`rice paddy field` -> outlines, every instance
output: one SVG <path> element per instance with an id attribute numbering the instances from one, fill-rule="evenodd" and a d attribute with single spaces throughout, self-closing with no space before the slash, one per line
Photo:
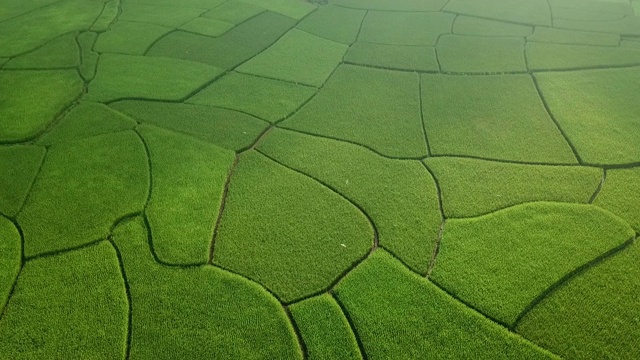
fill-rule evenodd
<path id="1" fill-rule="evenodd" d="M 0 5 L 0 359 L 626 359 L 640 359 L 640 158 L 640 0 L 105 0 L 1 0 Z"/>

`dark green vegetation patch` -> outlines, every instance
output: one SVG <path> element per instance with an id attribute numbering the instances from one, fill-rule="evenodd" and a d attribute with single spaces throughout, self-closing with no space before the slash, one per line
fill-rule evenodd
<path id="1" fill-rule="evenodd" d="M 621 245 L 635 236 L 630 226 L 612 214 L 592 205 L 565 204 L 540 202 L 520 205 L 477 218 L 447 221 L 432 279 L 456 296 L 501 323 L 513 326 L 519 315 L 535 298 L 578 267 Z"/>
<path id="2" fill-rule="evenodd" d="M 219 236 L 215 241 L 214 262 L 238 272 L 266 286 L 285 302 L 290 302 L 323 290 L 367 253 L 373 245 L 373 229 L 365 216 L 351 203 L 314 180 L 278 164 L 255 152 L 250 152 L 241 157 L 237 168 L 232 176 L 226 208 L 221 220 Z"/>
<path id="3" fill-rule="evenodd" d="M 46 150 L 42 147 L 27 145 L 17 145 L 13 146 L 1 147 L 0 148 L 0 181 L 0 214 L 13 217 L 17 214 L 26 199 L 44 158 Z"/>
<path id="4" fill-rule="evenodd" d="M 24 265 L 19 277 L 14 293 L 7 305 L 0 324 L 0 357 L 6 359 L 36 359 L 67 358 L 71 354 L 78 358 L 94 357 L 97 353 L 108 358 L 123 358 L 126 350 L 128 306 L 124 283 L 115 249 L 107 242 L 103 242 L 74 252 L 31 260 Z"/>
<path id="5" fill-rule="evenodd" d="M 555 358 L 550 354 L 502 327 L 493 323 L 448 295 L 432 283 L 405 268 L 389 254 L 381 250 L 375 252 L 372 256 L 345 278 L 336 289 L 336 296 L 352 319 L 369 359 L 422 359 L 426 357 L 435 359 L 470 358 L 495 359 L 544 359 Z"/>

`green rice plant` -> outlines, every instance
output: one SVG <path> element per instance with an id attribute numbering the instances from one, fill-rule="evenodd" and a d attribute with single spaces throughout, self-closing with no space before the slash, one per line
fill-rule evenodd
<path id="1" fill-rule="evenodd" d="M 349 141 L 364 145 L 388 156 L 403 157 L 418 157 L 426 155 L 426 146 L 421 124 L 418 76 L 413 73 L 373 69 L 341 64 L 315 98 L 294 115 L 281 124 L 287 128 Z"/>
<path id="2" fill-rule="evenodd" d="M 123 10 L 121 15 L 119 16 L 118 21 L 128 21 L 153 24 L 165 27 L 176 28 L 201 15 L 207 9 L 223 3 L 223 0 L 210 0 L 206 1 L 202 0 L 200 4 L 193 4 L 197 6 L 189 6 L 184 2 L 171 2 L 151 1 L 143 2 L 141 1 L 135 2 L 128 0 L 123 3 Z"/>
<path id="3" fill-rule="evenodd" d="M 316 88 L 275 80 L 231 72 L 187 100 L 187 103 L 222 107 L 248 113 L 270 122 L 274 122 L 282 119 L 289 115 L 309 100 L 317 92 Z"/>
<path id="4" fill-rule="evenodd" d="M 92 50 L 97 38 L 98 34 L 93 32 L 82 32 L 77 37 L 78 44 L 80 45 L 80 55 L 81 59 L 79 67 L 79 72 L 83 79 L 88 82 L 92 80 L 95 76 L 96 69 L 99 58 L 99 54 Z"/>
<path id="5" fill-rule="evenodd" d="M 581 45 L 571 45 L 544 43 L 531 42 L 526 45 L 526 54 L 529 68 L 533 70 L 555 70 L 606 67 L 610 67 L 640 64 L 640 49 L 620 47 Z"/>
<path id="6" fill-rule="evenodd" d="M 431 279 L 455 296 L 493 319 L 510 326 L 514 325 L 519 316 L 537 297 L 577 268 L 634 238 L 634 230 L 621 219 L 606 211 L 591 205 L 539 202 L 519 205 L 476 218 L 447 220 L 434 270 Z"/>
<path id="7" fill-rule="evenodd" d="M 322 85 L 332 73 L 341 61 L 348 48 L 347 45 L 337 43 L 293 28 L 274 44 L 263 52 L 238 67 L 237 71 L 250 74 L 318 87 Z"/>
<path id="8" fill-rule="evenodd" d="M 148 125 L 141 125 L 138 129 L 148 147 L 151 160 L 151 176 L 152 186 L 150 199 L 146 209 L 153 239 L 153 245 L 158 258 L 165 263 L 182 264 L 207 263 L 215 224 L 217 220 L 227 178 L 235 159 L 235 154 L 231 151 L 182 135 Z"/>
<path id="9" fill-rule="evenodd" d="M 12 288 L 21 268 L 22 245 L 20 234 L 12 222 L 0 215 L 0 305 L 0 313 L 2 313 L 3 309 L 9 298 Z M 0 321 L 0 330 L 3 324 Z"/>
<path id="10" fill-rule="evenodd" d="M 450 32 L 455 15 L 444 13 L 410 12 L 396 12 L 370 11 L 365 18 L 357 41 L 394 45 L 410 45 L 433 46 L 435 45 L 439 36 Z"/>
<path id="11" fill-rule="evenodd" d="M 5 63 L 10 59 L 4 58 L 0 58 L 0 66 L 1 68 L 3 64 L 4 66 L 4 62 Z"/>
<path id="12" fill-rule="evenodd" d="M 416 272 L 425 274 L 434 250 L 441 223 L 436 184 L 424 167 L 417 161 L 404 161 L 387 159 L 359 146 L 343 142 L 278 129 L 271 132 L 258 149 L 274 159 L 313 177 L 330 186 L 360 206 L 369 215 L 376 226 L 380 245 L 392 252 Z"/>
<path id="13" fill-rule="evenodd" d="M 57 2 L 57 0 L 34 0 L 27 2 L 20 0 L 4 0 L 3 3 L 2 11 L 0 14 L 0 21 L 4 21 L 8 19 L 22 15 L 38 9 L 44 6 L 46 6 Z"/>
<path id="14" fill-rule="evenodd" d="M 201 15 L 201 17 L 233 24 L 239 24 L 265 11 L 265 9 L 242 1 L 229 0 L 211 10 Z"/>
<path id="15" fill-rule="evenodd" d="M 62 143 L 86 138 L 98 135 L 112 133 L 132 129 L 136 126 L 136 122 L 130 118 L 119 113 L 102 104 L 91 102 L 82 102 L 71 109 L 57 125 L 38 139 L 37 144 L 46 146 L 58 143 Z"/>
<path id="16" fill-rule="evenodd" d="M 45 44 L 51 40 L 69 32 L 88 30 L 102 10 L 103 3 L 98 1 L 74 0 L 67 0 L 58 2 L 31 12 L 0 22 L 0 34 L 4 34 L 0 39 L 0 57 L 12 57 L 25 53 Z"/>
<path id="17" fill-rule="evenodd" d="M 136 22 L 122 21 L 118 21 L 107 31 L 99 35 L 95 44 L 94 50 L 99 53 L 112 53 L 134 55 L 144 55 L 147 50 L 157 39 L 173 30 L 167 27 L 150 24 Z"/>
<path id="18" fill-rule="evenodd" d="M 80 60 L 78 47 L 76 44 L 74 33 L 69 33 L 53 39 L 42 46 L 30 52 L 11 59 L 4 67 L 6 69 L 36 69 L 59 68 L 73 68 L 79 65 Z"/>
<path id="19" fill-rule="evenodd" d="M 162 38 L 147 53 L 152 56 L 170 57 L 200 62 L 213 65 L 225 69 L 232 69 L 260 53 L 270 46 L 295 25 L 296 21 L 288 17 L 271 12 L 264 12 L 237 26 L 219 37 L 215 38 L 179 31 L 174 32 Z"/>
<path id="20" fill-rule="evenodd" d="M 523 37 L 531 35 L 534 27 L 525 25 L 504 22 L 469 16 L 460 15 L 456 17 L 453 26 L 453 34 L 462 35 L 489 36 L 498 36 Z"/>
<path id="21" fill-rule="evenodd" d="M 444 213 L 449 218 L 474 217 L 508 207 L 528 202 L 539 201 L 549 201 L 575 203 L 588 203 L 601 182 L 603 171 L 599 168 L 575 166 L 554 166 L 515 164 L 463 158 L 433 157 L 424 161 L 438 181 L 441 188 Z"/>
<path id="22" fill-rule="evenodd" d="M 590 268 L 585 272 L 573 278 L 564 286 L 559 288 L 547 297 L 522 319 L 517 328 L 519 333 L 566 358 L 585 359 L 635 359 L 640 357 L 638 342 L 640 335 L 640 312 L 638 308 L 640 289 L 640 246 L 636 244 Z"/>
<path id="23" fill-rule="evenodd" d="M 391 45 L 357 42 L 349 48 L 349 50 L 343 59 L 348 63 L 393 69 L 421 71 L 438 71 L 439 69 L 434 48 L 429 46 L 413 46 Z"/>
<path id="24" fill-rule="evenodd" d="M 46 129 L 46 128 L 60 112 L 69 106 L 82 93 L 83 83 L 75 70 L 41 70 L 39 71 L 4 71 L 0 72 L 0 117 L 0 142 L 12 142 L 23 141 L 33 138 Z"/>
<path id="25" fill-rule="evenodd" d="M 203 35 L 215 37 L 219 36 L 225 33 L 234 27 L 234 24 L 224 22 L 201 17 L 198 17 L 184 24 L 179 29 L 191 32 Z"/>
<path id="26" fill-rule="evenodd" d="M 126 0 L 127 3 L 135 4 L 159 6 L 174 8 L 182 7 L 183 8 L 196 8 L 201 10 L 205 10 L 212 9 L 220 5 L 226 1 L 224 0 Z M 170 11 L 169 9 L 164 11 Z"/>
<path id="27" fill-rule="evenodd" d="M 629 4 L 629 2 L 617 1 L 606 1 L 586 0 L 550 0 L 549 4 L 554 12 L 554 17 L 567 18 L 565 13 L 573 13 L 573 19 L 586 21 L 601 22 L 617 19 L 609 17 L 615 15 L 619 18 L 626 16 L 633 15 L 633 10 Z M 586 18 L 582 17 L 586 13 L 599 14 L 599 16 Z M 561 16 L 556 15 L 556 11 L 560 11 Z"/>
<path id="28" fill-rule="evenodd" d="M 442 71 L 447 72 L 474 73 L 491 73 L 522 72 L 526 71 L 526 66 L 523 54 L 524 39 L 513 37 L 486 37 L 451 35 L 445 35 L 440 38 L 436 47 L 437 55 L 441 65 Z"/>
<path id="29" fill-rule="evenodd" d="M 329 4 L 318 9 L 301 21 L 296 27 L 299 29 L 326 39 L 340 43 L 350 45 L 356 41 L 360 28 L 362 22 L 366 12 L 362 10 L 350 9 Z"/>
<path id="30" fill-rule="evenodd" d="M 175 103 L 129 100 L 125 100 L 109 104 L 110 107 L 143 123 L 149 124 L 189 135 L 195 138 L 212 143 L 223 148 L 235 151 L 239 151 L 249 147 L 267 127 L 268 123 L 246 114 L 231 110 L 206 106 Z"/>
<path id="31" fill-rule="evenodd" d="M 339 359 L 350 360 L 357 360 L 362 359 L 356 339 L 344 314 L 332 296 L 328 294 L 324 294 L 291 305 L 290 310 L 301 333 L 307 349 L 309 360 Z"/>
<path id="32" fill-rule="evenodd" d="M 621 40 L 620 45 L 622 47 L 627 47 L 631 48 L 640 49 L 640 42 L 636 41 L 625 40 Z"/>
<path id="33" fill-rule="evenodd" d="M 16 146 L 0 147 L 0 183 L 0 213 L 10 217 L 14 217 L 22 206 L 41 165 L 45 155 L 45 148 L 31 145 L 14 145 Z"/>
<path id="34" fill-rule="evenodd" d="M 336 0 L 335 4 L 349 8 L 365 9 L 387 11 L 408 11 L 406 12 L 414 11 L 431 12 L 440 11 L 447 1 L 445 0 L 371 0 Z"/>
<path id="35" fill-rule="evenodd" d="M 592 21 L 570 20 L 558 19 L 554 20 L 554 27 L 573 30 L 609 33 L 623 35 L 632 35 L 636 36 L 640 35 L 640 20 L 638 17 L 630 16 L 625 16 L 615 20 L 605 21 Z M 601 19 L 602 13 L 598 13 L 596 16 Z"/>
<path id="36" fill-rule="evenodd" d="M 108 30 L 111 25 L 118 17 L 120 12 L 120 8 L 121 0 L 112 0 L 108 1 L 104 1 L 104 6 L 103 10 L 90 28 L 91 31 L 96 32 L 104 32 Z"/>
<path id="37" fill-rule="evenodd" d="M 324 290 L 351 266 L 368 253 L 373 243 L 373 229 L 365 216 L 353 205 L 332 191 L 311 179 L 284 167 L 255 152 L 249 152 L 242 156 L 231 179 L 228 195 L 215 244 L 214 263 L 241 274 L 263 285 L 275 293 L 283 302 L 291 302 Z"/>
<path id="38" fill-rule="evenodd" d="M 383 250 L 377 250 L 372 256 L 350 273 L 336 288 L 335 294 L 352 320 L 369 359 L 549 359 L 555 356 L 492 322 L 453 298 L 427 280 L 410 271 Z"/>
<path id="39" fill-rule="evenodd" d="M 560 44 L 577 45 L 613 46 L 618 46 L 620 40 L 620 36 L 616 34 L 598 33 L 594 32 L 567 30 L 543 27 L 536 27 L 536 28 L 533 34 L 527 37 L 527 41 L 532 42 L 539 42 Z"/>
<path id="40" fill-rule="evenodd" d="M 85 99 L 90 101 L 107 102 L 129 98 L 138 98 L 162 100 L 179 100 L 186 97 L 221 74 L 221 69 L 207 65 L 194 62 L 167 58 L 137 56 L 113 54 L 105 54 L 100 57 L 95 78 L 89 86 L 89 91 Z M 172 76 L 159 76 L 159 74 L 172 74 Z"/>
<path id="41" fill-rule="evenodd" d="M 640 80 L 640 73 L 635 67 L 625 69 L 597 70 L 575 72 L 541 73 L 535 75 L 543 95 L 556 119 L 584 161 L 593 164 L 620 164 L 637 162 L 640 157 L 640 119 L 637 115 L 640 111 L 640 104 L 636 96 L 637 85 Z"/>
<path id="42" fill-rule="evenodd" d="M 0 322 L 0 359 L 60 359 L 72 357 L 83 358 L 124 358 L 127 338 L 128 311 L 127 296 L 116 253 L 110 243 L 102 242 L 95 245 L 74 251 L 28 261 L 24 266 L 18 279 L 17 285 Z"/>
<path id="43" fill-rule="evenodd" d="M 610 211 L 624 219 L 640 233 L 640 167 L 629 169 L 625 169 L 607 170 L 606 179 L 600 192 L 596 198 L 594 204 Z"/>
<path id="44" fill-rule="evenodd" d="M 132 130 L 118 133 L 97 136 L 69 143 L 56 145 L 50 147 L 41 171 L 22 210 L 16 219 L 23 229 L 25 240 L 25 255 L 28 257 L 40 254 L 72 248 L 94 241 L 107 235 L 112 224 L 119 218 L 128 214 L 141 211 L 146 201 L 149 183 L 149 172 L 143 144 Z"/>
<path id="45" fill-rule="evenodd" d="M 316 9 L 316 6 L 310 3 L 310 2 L 294 0 L 242 0 L 242 1 L 255 6 L 261 7 L 276 13 L 298 20 L 303 18 Z"/>
<path id="46" fill-rule="evenodd" d="M 113 239 L 121 253 L 130 291 L 132 311 L 131 359 L 196 359 L 204 356 L 219 359 L 302 359 L 302 352 L 283 308 L 274 297 L 258 285 L 239 276 L 211 266 L 183 268 L 172 268 L 159 265 L 151 255 L 147 241 L 147 233 L 141 218 L 134 218 L 116 227 L 113 234 Z"/>
<path id="47" fill-rule="evenodd" d="M 465 15 L 527 25 L 551 26 L 551 15 L 549 6 L 546 0 L 511 0 L 507 1 L 495 0 L 450 0 L 444 8 L 444 11 Z"/>
<path id="48" fill-rule="evenodd" d="M 527 162 L 572 163 L 577 162 L 571 149 L 547 113 L 530 76 L 526 75 L 469 76 L 434 75 L 422 74 L 422 95 L 425 126 L 432 154 L 445 155 L 460 155 Z M 456 99 L 456 106 L 451 106 L 452 99 Z"/>

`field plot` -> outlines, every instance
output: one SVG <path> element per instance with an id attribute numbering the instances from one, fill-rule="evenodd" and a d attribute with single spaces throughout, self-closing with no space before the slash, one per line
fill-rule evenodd
<path id="1" fill-rule="evenodd" d="M 640 359 L 640 121 L 640 0 L 1 0 L 0 5 L 0 359 L 307 359 L 311 360 L 458 359 Z"/>

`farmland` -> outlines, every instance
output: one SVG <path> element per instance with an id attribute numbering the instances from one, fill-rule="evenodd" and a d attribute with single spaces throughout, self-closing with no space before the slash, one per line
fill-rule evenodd
<path id="1" fill-rule="evenodd" d="M 5 0 L 0 3 L 0 359 L 640 359 L 640 135 L 640 0 Z"/>

